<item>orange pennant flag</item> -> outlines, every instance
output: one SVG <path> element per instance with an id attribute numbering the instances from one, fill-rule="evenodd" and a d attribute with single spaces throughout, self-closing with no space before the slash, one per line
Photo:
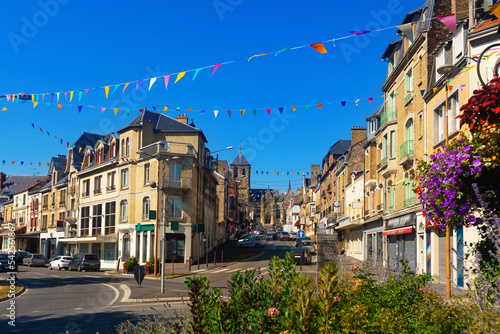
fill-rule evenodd
<path id="1" fill-rule="evenodd" d="M 192 111 L 192 109 L 190 108 L 188 108 L 188 111 Z"/>
<path id="2" fill-rule="evenodd" d="M 318 104 L 318 109 L 321 110 L 322 106 L 322 104 Z"/>
<path id="3" fill-rule="evenodd" d="M 60 110 L 62 106 L 62 104 L 58 104 L 58 110 Z"/>
<path id="4" fill-rule="evenodd" d="M 105 92 L 106 98 L 108 98 L 109 90 L 109 86 L 105 86 Z"/>
<path id="5" fill-rule="evenodd" d="M 114 108 L 114 114 L 116 115 L 118 111 L 119 108 Z"/>
<path id="6" fill-rule="evenodd" d="M 122 93 L 123 94 L 125 90 L 130 83 L 130 82 L 126 83 L 125 83 Z"/>
<path id="7" fill-rule="evenodd" d="M 240 110 L 240 111 L 242 118 L 244 115 L 245 110 L 243 109 Z"/>
<path id="8" fill-rule="evenodd" d="M 436 92 L 437 88 L 438 87 L 434 87 L 433 90 L 434 94 Z"/>
<path id="9" fill-rule="evenodd" d="M 321 43 L 317 43 L 311 44 L 311 48 L 312 47 L 317 51 L 322 54 L 327 53 L 327 51 L 324 46 L 323 43 L 319 42 Z"/>
<path id="10" fill-rule="evenodd" d="M 46 162 L 47 166 L 48 168 L 50 164 L 47 162 L 47 164 Z"/>
<path id="11" fill-rule="evenodd" d="M 452 91 L 454 86 L 450 85 L 447 87 L 449 87 L 449 91 Z"/>
<path id="12" fill-rule="evenodd" d="M 295 111 L 297 107 L 295 106 L 293 106 L 291 107 L 293 111 Z"/>

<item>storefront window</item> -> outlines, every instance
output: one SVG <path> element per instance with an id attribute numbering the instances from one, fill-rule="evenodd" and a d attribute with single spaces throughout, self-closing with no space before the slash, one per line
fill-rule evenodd
<path id="1" fill-rule="evenodd" d="M 114 261 L 116 258 L 115 252 L 115 248 L 116 248 L 114 243 L 105 243 L 104 246 L 104 259 L 103 257 L 104 262 L 114 262 Z"/>

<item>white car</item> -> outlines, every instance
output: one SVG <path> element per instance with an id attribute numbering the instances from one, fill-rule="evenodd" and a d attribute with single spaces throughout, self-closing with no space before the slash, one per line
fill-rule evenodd
<path id="1" fill-rule="evenodd" d="M 56 268 L 59 270 L 64 269 L 68 270 L 69 266 L 70 261 L 71 263 L 72 257 L 70 256 L 57 256 L 50 262 L 48 266 L 50 270 Z"/>
<path id="2" fill-rule="evenodd" d="M 243 239 L 238 240 L 238 246 L 239 248 L 250 247 L 264 247 L 267 243 L 266 236 L 262 235 L 250 235 L 252 236 L 248 236 Z"/>

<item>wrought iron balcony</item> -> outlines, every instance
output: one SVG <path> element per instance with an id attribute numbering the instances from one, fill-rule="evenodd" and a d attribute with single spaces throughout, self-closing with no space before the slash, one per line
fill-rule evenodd
<path id="1" fill-rule="evenodd" d="M 392 107 L 388 108 L 381 114 L 380 119 L 380 127 L 382 127 L 385 123 L 397 120 L 397 108 L 395 107 Z"/>
<path id="2" fill-rule="evenodd" d="M 389 205 L 388 211 L 391 212 L 393 212 L 395 209 L 395 205 L 393 204 L 394 205 Z"/>
<path id="3" fill-rule="evenodd" d="M 179 179 L 167 178 L 163 178 L 162 183 L 162 188 L 167 188 L 173 189 L 171 188 L 180 189 L 190 189 L 191 187 L 191 178 L 189 177 L 182 177 Z"/>
<path id="4" fill-rule="evenodd" d="M 400 147 L 400 164 L 402 164 L 408 161 L 413 161 L 414 157 L 414 141 L 412 140 L 406 140 Z"/>

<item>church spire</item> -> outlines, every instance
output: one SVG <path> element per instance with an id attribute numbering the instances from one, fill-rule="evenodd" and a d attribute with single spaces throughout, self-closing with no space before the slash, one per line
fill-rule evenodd
<path id="1" fill-rule="evenodd" d="M 289 182 L 288 193 L 291 193 L 291 183 L 289 178 Z"/>

